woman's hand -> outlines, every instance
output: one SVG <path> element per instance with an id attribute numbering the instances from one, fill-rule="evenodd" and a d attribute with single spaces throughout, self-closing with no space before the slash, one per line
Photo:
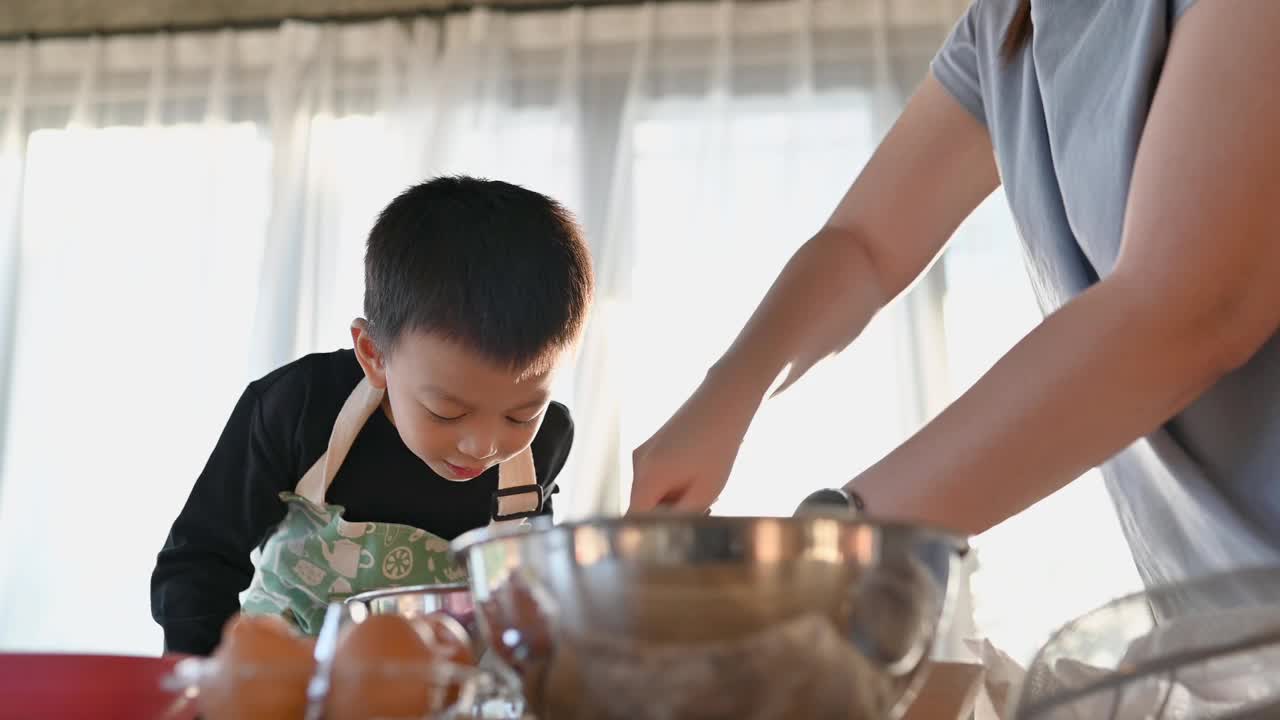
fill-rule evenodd
<path id="1" fill-rule="evenodd" d="M 672 417 L 648 440 L 633 452 L 633 482 L 629 512 L 640 512 L 662 507 L 685 511 L 703 511 L 708 509 L 724 488 L 747 430 L 760 404 L 761 394 L 752 392 L 741 383 L 714 371 Z"/>

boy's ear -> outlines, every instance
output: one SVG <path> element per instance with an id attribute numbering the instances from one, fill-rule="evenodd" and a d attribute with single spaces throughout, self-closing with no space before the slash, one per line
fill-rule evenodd
<path id="1" fill-rule="evenodd" d="M 386 374 L 384 358 L 373 339 L 368 322 L 362 318 L 358 318 L 351 324 L 351 333 L 356 356 L 366 376 L 372 385 L 379 389 L 386 389 Z"/>

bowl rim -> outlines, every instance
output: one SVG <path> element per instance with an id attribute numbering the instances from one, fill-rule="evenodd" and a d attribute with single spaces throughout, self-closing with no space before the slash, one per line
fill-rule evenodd
<path id="1" fill-rule="evenodd" d="M 465 581 L 460 582 L 425 584 L 392 587 L 369 590 L 349 596 L 343 600 L 343 604 L 364 603 L 386 597 L 398 595 L 419 595 L 423 594 L 446 595 L 457 593 L 471 594 L 469 583 Z"/>
<path id="2" fill-rule="evenodd" d="M 609 530 L 625 527 L 663 527 L 686 526 L 691 523 L 703 527 L 766 524 L 793 525 L 798 524 L 833 523 L 851 528 L 867 527 L 884 532 L 911 532 L 938 540 L 951 546 L 958 554 L 965 555 L 970 548 L 968 539 L 961 534 L 927 525 L 883 520 L 862 516 L 846 517 L 833 514 L 816 514 L 799 516 L 712 516 L 701 513 L 660 511 L 631 515 L 591 518 L 553 525 L 535 526 L 486 526 L 467 531 L 450 542 L 450 551 L 456 557 L 465 560 L 470 551 L 483 545 L 524 535 L 555 536 L 570 535 L 578 529 L 598 529 Z"/>

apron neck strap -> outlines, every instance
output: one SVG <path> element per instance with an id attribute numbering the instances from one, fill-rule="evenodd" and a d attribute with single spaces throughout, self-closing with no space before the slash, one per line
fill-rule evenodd
<path id="1" fill-rule="evenodd" d="M 525 518 L 530 517 L 541 511 L 545 496 L 543 490 L 537 483 L 536 470 L 530 449 L 528 448 L 499 466 L 498 488 L 494 495 L 494 501 L 490 511 L 491 525 L 522 524 Z"/>
<path id="2" fill-rule="evenodd" d="M 337 472 L 350 450 L 357 435 L 371 416 L 380 406 L 386 391 L 374 387 L 366 377 L 361 379 L 344 403 L 335 421 L 326 450 L 298 483 L 295 493 L 318 505 L 323 505 L 325 495 Z"/>

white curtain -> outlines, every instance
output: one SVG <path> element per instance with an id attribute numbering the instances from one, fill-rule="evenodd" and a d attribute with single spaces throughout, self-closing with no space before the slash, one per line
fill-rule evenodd
<path id="1" fill-rule="evenodd" d="M 304 353 L 347 346 L 349 321 L 361 312 L 363 239 L 377 211 L 401 188 L 427 176 L 455 172 L 502 177 L 553 195 L 578 212 L 592 242 L 600 293 L 582 350 L 556 393 L 574 411 L 578 434 L 556 506 L 561 519 L 621 511 L 628 491 L 630 452 L 674 410 L 737 331 L 789 255 L 821 224 L 891 121 L 964 4 L 956 0 L 790 0 L 745 3 L 717 2 L 644 4 L 510 14 L 482 9 L 437 18 L 344 25 L 286 23 L 280 29 L 0 44 L 0 431 L 0 646 L 151 653 L 161 644 L 148 612 L 148 578 L 156 552 L 244 383 Z M 718 513 L 787 514 L 813 488 L 842 482 L 899 442 L 975 376 L 1034 319 L 1007 311 L 1023 298 L 1016 241 L 1000 201 L 961 233 L 955 251 L 979 262 L 939 264 L 906 300 L 889 309 L 854 346 L 767 407 L 752 430 Z M 999 620 L 1039 590 L 1017 582 L 1017 557 L 978 571 L 988 590 L 974 597 L 974 612 Z M 1111 590 L 1082 569 L 1062 592 L 1080 604 Z M 1062 617 L 996 629 L 1015 641 L 1044 632 Z M 1012 543 L 1053 549 L 1055 540 L 1025 527 Z M 980 346 L 966 330 L 974 321 L 997 335 Z M 991 282 L 990 258 L 1005 263 L 1010 282 Z M 1096 492 L 1086 498 L 1093 513 L 1108 513 Z"/>

